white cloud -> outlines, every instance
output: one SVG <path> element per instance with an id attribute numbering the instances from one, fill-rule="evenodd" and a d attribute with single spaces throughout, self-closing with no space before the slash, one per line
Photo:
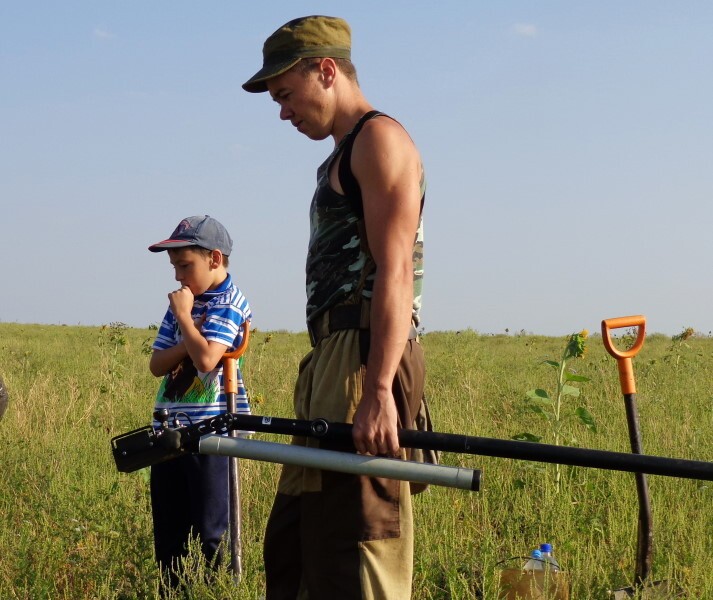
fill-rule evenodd
<path id="1" fill-rule="evenodd" d="M 516 35 L 524 37 L 534 37 L 538 34 L 537 28 L 534 24 L 518 23 L 513 26 L 513 30 Z"/>
<path id="2" fill-rule="evenodd" d="M 105 40 L 108 39 L 112 39 L 116 38 L 116 35 L 112 33 L 105 28 L 101 27 L 95 27 L 93 31 L 93 37 L 99 39 Z"/>

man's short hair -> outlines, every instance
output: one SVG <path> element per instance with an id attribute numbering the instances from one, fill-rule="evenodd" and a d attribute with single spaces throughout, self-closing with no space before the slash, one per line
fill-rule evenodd
<path id="1" fill-rule="evenodd" d="M 350 59 L 333 58 L 339 70 L 349 79 L 357 83 L 358 83 L 356 68 Z M 292 69 L 295 71 L 303 75 L 308 74 L 324 57 L 318 58 L 301 59 Z"/>

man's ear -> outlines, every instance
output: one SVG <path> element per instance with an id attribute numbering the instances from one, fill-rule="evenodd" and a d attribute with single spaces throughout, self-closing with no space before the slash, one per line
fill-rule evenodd
<path id="1" fill-rule="evenodd" d="M 320 80 L 325 88 L 331 87 L 334 83 L 336 77 L 337 69 L 335 61 L 331 58 L 327 57 L 328 58 L 323 58 L 319 64 Z"/>

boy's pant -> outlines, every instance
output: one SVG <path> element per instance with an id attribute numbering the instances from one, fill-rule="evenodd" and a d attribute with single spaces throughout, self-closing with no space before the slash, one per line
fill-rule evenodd
<path id="1" fill-rule="evenodd" d="M 190 536 L 199 538 L 203 554 L 209 563 L 220 560 L 218 549 L 229 523 L 228 458 L 221 456 L 191 454 L 151 466 L 151 492 L 155 555 L 160 568 L 170 572 L 170 584 L 175 587 L 179 583 L 177 574 L 180 570 L 180 558 L 187 555 L 187 546 Z"/>
<path id="2" fill-rule="evenodd" d="M 366 477 L 285 465 L 282 471 L 277 493 L 266 530 L 264 552 L 267 592 L 267 600 L 397 600 L 410 598 L 413 563 L 413 526 L 409 483 L 392 480 Z M 330 421 L 351 422 L 362 393 L 364 369 L 360 355 L 359 330 L 342 330 L 319 342 L 302 361 L 295 391 L 295 412 L 298 419 L 325 418 Z M 424 375 L 423 352 L 417 340 L 408 340 L 393 387 L 399 413 L 400 427 L 411 427 L 423 395 Z M 295 437 L 292 443 L 317 447 L 317 440 Z"/>

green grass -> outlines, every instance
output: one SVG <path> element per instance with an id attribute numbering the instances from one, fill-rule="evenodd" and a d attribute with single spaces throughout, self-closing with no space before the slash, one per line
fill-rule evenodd
<path id="1" fill-rule="evenodd" d="M 110 454 L 110 438 L 149 423 L 157 381 L 149 374 L 145 346 L 155 331 L 111 327 L 101 328 L 0 324 L 0 371 L 10 393 L 10 405 L 0 425 L 0 599 L 52 600 L 153 598 L 158 584 L 153 558 L 147 471 L 118 474 Z M 434 487 L 414 498 L 416 533 L 414 599 L 497 598 L 497 569 L 518 564 L 509 558 L 524 555 L 539 542 L 548 541 L 571 579 L 573 599 L 605 598 L 607 590 L 630 585 L 634 572 L 638 502 L 632 474 L 563 466 L 560 492 L 555 487 L 554 465 L 447 453 L 444 463 L 483 469 L 482 491 L 473 493 Z M 540 362 L 560 357 L 565 339 L 534 336 L 487 336 L 468 331 L 429 333 L 422 338 L 427 358 L 427 394 L 437 430 L 506 439 L 527 430 L 548 440 L 549 427 L 527 408 L 525 391 L 537 387 L 552 389 L 554 371 Z M 643 447 L 647 454 L 713 461 L 713 339 L 697 336 L 682 343 L 653 334 L 634 361 Z M 654 525 L 653 577 L 677 584 L 689 598 L 713 598 L 713 486 L 707 482 L 649 476 Z M 277 465 L 241 460 L 244 558 L 244 577 L 238 588 L 224 571 L 211 586 L 203 583 L 199 561 L 190 570 L 192 598 L 259 598 L 265 592 L 261 542 L 278 475 Z M 615 361 L 605 353 L 599 337 L 589 339 L 587 354 L 570 365 L 592 381 L 580 384 L 582 403 L 597 420 L 597 434 L 571 420 L 564 428 L 573 446 L 628 452 L 630 446 Z M 299 360 L 309 347 L 306 334 L 254 332 L 243 372 L 258 415 L 292 416 L 292 389 Z"/>

